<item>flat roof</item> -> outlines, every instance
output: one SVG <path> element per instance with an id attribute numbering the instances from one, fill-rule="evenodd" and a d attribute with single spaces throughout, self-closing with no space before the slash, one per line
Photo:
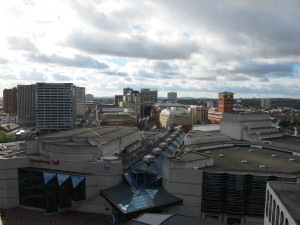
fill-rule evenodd
<path id="1" fill-rule="evenodd" d="M 179 158 L 168 158 L 174 161 L 192 161 L 204 159 L 210 158 L 202 154 L 200 154 L 196 152 L 186 152 L 188 153 L 184 153 L 179 156 Z"/>
<path id="2" fill-rule="evenodd" d="M 299 223 L 300 225 L 300 209 L 299 205 L 300 199 L 300 184 L 298 183 L 277 182 L 276 182 L 269 182 L 269 184 L 275 192 L 289 212 L 292 217 L 294 218 L 298 225 Z"/>
<path id="3" fill-rule="evenodd" d="M 187 136 L 187 138 L 191 139 L 206 138 L 216 137 L 227 136 L 222 134 L 221 134 L 218 132 L 210 132 L 197 130 L 193 130 L 192 132 L 191 130 Z"/>
<path id="4" fill-rule="evenodd" d="M 222 172 L 229 171 L 251 172 L 266 174 L 283 174 L 294 177 L 298 175 L 300 170 L 300 158 L 291 154 L 286 153 L 277 151 L 250 147 L 230 147 L 226 148 L 210 149 L 206 151 L 201 151 L 205 154 L 214 158 L 214 166 L 206 167 L 205 170 L 214 171 L 224 171 Z M 260 165 L 266 166 L 260 169 Z M 291 162 L 290 159 L 295 159 Z M 245 160 L 246 162 L 242 161 Z"/>
<path id="5" fill-rule="evenodd" d="M 283 137 L 278 137 L 274 138 L 264 139 L 272 142 L 275 142 L 287 144 L 291 144 L 299 146 L 299 151 L 300 149 L 300 137 L 292 136 L 281 136 Z"/>
<path id="6" fill-rule="evenodd" d="M 203 125 L 193 125 L 192 130 L 208 131 L 215 131 L 220 130 L 220 125 L 218 124 L 207 124 Z"/>
<path id="7" fill-rule="evenodd" d="M 151 106 L 160 107 L 185 107 L 185 105 L 178 103 L 156 103 Z"/>
<path id="8" fill-rule="evenodd" d="M 105 143 L 131 134 L 132 133 L 139 131 L 138 129 L 133 127 L 119 126 L 120 127 L 112 126 L 100 126 L 102 127 L 81 128 L 77 128 L 52 134 L 39 137 L 40 140 L 45 140 L 55 138 L 65 138 L 69 137 L 86 138 L 92 138 L 98 142 L 101 143 Z M 77 143 L 79 142 L 75 142 L 73 143 Z"/>

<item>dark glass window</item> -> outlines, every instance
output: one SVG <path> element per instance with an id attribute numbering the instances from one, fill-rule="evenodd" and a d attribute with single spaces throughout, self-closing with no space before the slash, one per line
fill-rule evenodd
<path id="1" fill-rule="evenodd" d="M 241 223 L 241 218 L 228 217 L 227 222 L 228 225 L 240 225 Z"/>
<path id="2" fill-rule="evenodd" d="M 59 208 L 64 208 L 72 206 L 72 197 L 74 201 L 83 200 L 86 198 L 85 195 L 85 176 L 77 176 L 65 174 L 56 173 L 45 171 L 33 169 L 19 169 L 18 172 L 19 194 L 19 201 L 21 205 L 37 208 L 44 209 L 46 213 L 57 212 Z"/>

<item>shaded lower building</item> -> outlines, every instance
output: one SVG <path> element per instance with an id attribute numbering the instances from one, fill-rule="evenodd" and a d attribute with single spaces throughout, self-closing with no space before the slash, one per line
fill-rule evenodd
<path id="1" fill-rule="evenodd" d="M 300 224 L 300 209 L 299 205 L 300 199 L 300 183 L 276 182 L 268 182 L 267 186 L 265 208 L 264 225 L 296 225 Z"/>
<path id="2" fill-rule="evenodd" d="M 18 123 L 22 125 L 36 125 L 36 96 L 35 94 L 36 90 L 36 86 L 37 85 L 34 84 L 30 85 L 18 85 L 17 88 L 18 89 L 17 96 L 18 101 L 17 102 L 17 109 Z"/>

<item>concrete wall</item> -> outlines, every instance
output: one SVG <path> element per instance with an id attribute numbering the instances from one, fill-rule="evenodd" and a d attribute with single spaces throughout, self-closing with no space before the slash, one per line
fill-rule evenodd
<path id="1" fill-rule="evenodd" d="M 18 177 L 18 168 L 25 167 L 29 166 L 29 162 L 28 158 L 19 158 L 3 159 L 4 158 L 0 159 L 0 208 L 5 208 L 5 209 L 17 207 L 19 204 Z"/>
<path id="2" fill-rule="evenodd" d="M 194 170 L 193 167 L 198 164 L 195 163 L 191 164 L 187 164 L 181 161 L 176 162 L 166 159 L 163 164 L 163 187 L 171 194 L 183 199 L 183 205 L 179 205 L 170 207 L 164 210 L 164 212 L 181 214 L 198 218 L 201 218 L 201 210 L 202 188 L 202 170 Z M 201 166 L 200 162 L 197 166 Z"/>

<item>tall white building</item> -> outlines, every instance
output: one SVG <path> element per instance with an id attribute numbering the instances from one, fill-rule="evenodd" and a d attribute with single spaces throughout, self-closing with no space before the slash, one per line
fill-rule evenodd
<path id="1" fill-rule="evenodd" d="M 47 130 L 52 131 L 68 130 L 74 127 L 76 111 L 76 101 L 75 97 L 76 87 L 71 83 L 36 83 L 36 121 L 37 127 L 39 131 L 43 131 Z"/>

